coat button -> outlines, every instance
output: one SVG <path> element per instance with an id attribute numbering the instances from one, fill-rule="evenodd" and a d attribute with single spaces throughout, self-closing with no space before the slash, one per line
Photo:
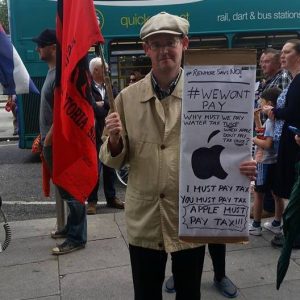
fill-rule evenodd
<path id="1" fill-rule="evenodd" d="M 165 196 L 165 194 L 161 193 L 160 196 L 160 198 L 164 198 Z"/>
<path id="2" fill-rule="evenodd" d="M 159 147 L 163 150 L 167 147 L 165 145 L 161 145 L 161 147 Z"/>

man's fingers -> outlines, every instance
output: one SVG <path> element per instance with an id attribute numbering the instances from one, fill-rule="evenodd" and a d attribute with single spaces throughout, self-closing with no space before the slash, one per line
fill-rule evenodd
<path id="1" fill-rule="evenodd" d="M 256 161 L 252 160 L 253 161 L 249 161 L 241 163 L 240 167 L 240 171 L 243 175 L 247 176 L 250 180 L 255 180 L 256 176 Z"/>
<path id="2" fill-rule="evenodd" d="M 105 125 L 108 132 L 110 136 L 119 136 L 122 130 L 122 124 L 120 120 L 119 114 L 115 112 L 113 112 L 106 117 L 105 121 Z"/>

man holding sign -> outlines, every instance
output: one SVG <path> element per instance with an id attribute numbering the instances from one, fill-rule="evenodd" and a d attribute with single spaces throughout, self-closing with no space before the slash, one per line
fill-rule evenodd
<path id="1" fill-rule="evenodd" d="M 126 195 L 125 208 L 127 229 L 135 295 L 135 300 L 144 299 L 162 299 L 162 285 L 164 280 L 167 257 L 167 253 L 171 253 L 172 259 L 172 270 L 177 295 L 175 299 L 200 299 L 200 285 L 205 251 L 205 247 L 198 243 L 188 243 L 180 240 L 178 235 L 179 215 L 179 165 L 181 110 L 183 86 L 183 72 L 181 65 L 183 51 L 187 49 L 189 41 L 187 36 L 189 25 L 188 20 L 166 13 L 159 13 L 148 20 L 141 29 L 140 36 L 143 41 L 143 47 L 146 54 L 152 61 L 152 70 L 145 78 L 121 91 L 116 100 L 117 112 L 110 113 L 106 120 L 106 131 L 108 135 L 101 148 L 100 157 L 104 164 L 118 169 L 127 163 L 131 164 Z M 252 178 L 255 173 L 255 162 L 250 161 L 241 165 L 241 172 Z"/>

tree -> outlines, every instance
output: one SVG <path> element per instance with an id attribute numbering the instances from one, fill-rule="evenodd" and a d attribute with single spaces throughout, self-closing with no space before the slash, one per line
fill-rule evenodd
<path id="1" fill-rule="evenodd" d="M 3 27 L 7 34 L 8 32 L 9 34 L 9 28 L 8 15 L 8 11 L 7 0 L 0 0 L 0 23 L 1 23 Z"/>

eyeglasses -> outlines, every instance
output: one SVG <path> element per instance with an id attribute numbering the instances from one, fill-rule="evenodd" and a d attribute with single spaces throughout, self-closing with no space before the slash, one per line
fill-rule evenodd
<path id="1" fill-rule="evenodd" d="M 170 39 L 172 40 L 168 40 L 163 44 L 162 44 L 158 42 L 147 43 L 151 50 L 156 51 L 162 48 L 176 48 L 180 40 L 181 39 Z"/>
<path id="2" fill-rule="evenodd" d="M 136 82 L 136 78 L 130 78 L 130 82 Z"/>

